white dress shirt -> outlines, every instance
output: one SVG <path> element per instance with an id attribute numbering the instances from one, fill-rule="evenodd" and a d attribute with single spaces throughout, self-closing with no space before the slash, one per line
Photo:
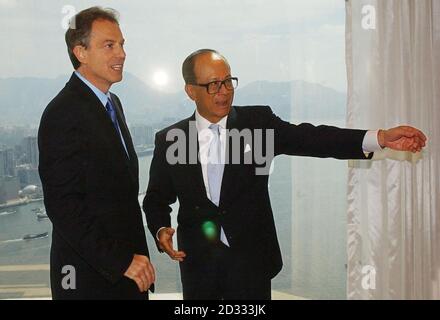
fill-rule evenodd
<path id="1" fill-rule="evenodd" d="M 203 179 L 207 196 L 211 201 L 211 196 L 209 190 L 208 177 L 207 168 L 209 147 L 214 136 L 213 135 L 212 130 L 208 128 L 212 123 L 206 119 L 202 117 L 196 109 L 195 114 L 196 124 L 196 128 L 198 133 L 199 153 L 199 158 L 201 163 Z M 221 154 L 222 163 L 224 163 L 225 158 L 226 142 L 226 124 L 228 116 L 226 116 L 218 122 L 220 134 Z"/>

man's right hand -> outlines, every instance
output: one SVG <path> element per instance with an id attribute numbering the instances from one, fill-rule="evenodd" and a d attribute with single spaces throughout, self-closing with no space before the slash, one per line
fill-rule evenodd
<path id="1" fill-rule="evenodd" d="M 176 260 L 181 262 L 186 256 L 185 252 L 181 251 L 175 251 L 173 248 L 173 244 L 172 237 L 175 232 L 174 228 L 166 227 L 160 230 L 158 234 L 158 240 L 160 249 L 167 253 L 170 257 L 171 259 Z"/>
<path id="2" fill-rule="evenodd" d="M 135 254 L 131 263 L 129 267 L 123 275 L 135 281 L 138 287 L 140 292 L 145 292 L 150 288 L 151 284 L 155 282 L 155 273 L 154 268 L 147 256 Z"/>

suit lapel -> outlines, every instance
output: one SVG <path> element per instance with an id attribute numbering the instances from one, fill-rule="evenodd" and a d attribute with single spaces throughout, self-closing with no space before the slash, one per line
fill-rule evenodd
<path id="1" fill-rule="evenodd" d="M 137 154 L 136 154 L 129 130 L 126 123 L 119 100 L 111 92 L 112 101 L 115 108 L 116 113 L 119 126 L 123 138 L 128 152 L 128 157 L 124 147 L 119 138 L 119 143 L 123 150 L 126 160 L 130 165 L 130 169 L 134 177 L 137 177 L 138 173 L 138 163 Z"/>
<path id="2" fill-rule="evenodd" d="M 186 158 L 187 164 L 182 166 L 185 171 L 185 176 L 191 179 L 191 184 L 194 189 L 194 195 L 198 196 L 200 201 L 211 201 L 207 198 L 206 191 L 203 176 L 202 169 L 199 156 L 199 146 L 198 135 L 197 130 L 195 126 L 195 112 L 185 123 L 184 131 L 186 136 L 186 147 L 187 153 Z M 194 151 L 190 145 L 195 143 L 190 139 L 195 139 L 197 146 Z M 197 152 L 191 156 L 196 160 L 196 163 L 190 161 L 190 152 Z M 193 135 L 190 134 L 190 125 L 191 123 L 194 127 L 191 129 L 195 131 Z"/>
<path id="3" fill-rule="evenodd" d="M 225 164 L 220 195 L 220 207 L 225 207 L 232 201 L 234 197 L 240 193 L 240 188 L 242 188 L 243 184 L 238 182 L 246 181 L 246 167 L 241 164 L 232 164 L 232 150 L 229 144 L 229 130 L 234 129 L 241 130 L 243 125 L 240 122 L 238 118 L 237 112 L 233 106 L 228 116 L 226 127 L 227 131 L 226 142 L 226 146 L 229 150 L 229 159 L 227 159 L 227 164 Z M 240 142 L 240 151 L 241 161 L 243 161 L 244 146 L 242 142 Z"/>

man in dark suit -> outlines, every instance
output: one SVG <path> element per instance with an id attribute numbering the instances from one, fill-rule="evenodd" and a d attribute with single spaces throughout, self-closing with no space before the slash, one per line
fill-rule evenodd
<path id="1" fill-rule="evenodd" d="M 157 240 L 157 246 L 180 264 L 184 299 L 271 299 L 271 280 L 281 270 L 282 262 L 268 191 L 268 169 L 265 173 L 260 170 L 268 167 L 273 156 L 281 154 L 346 159 L 368 159 L 373 156 L 371 152 L 382 147 L 389 147 L 400 150 L 421 151 L 426 139 L 420 131 L 411 127 L 399 127 L 387 130 L 372 131 L 343 129 L 327 126 L 314 126 L 310 124 L 293 125 L 280 119 L 266 106 L 232 107 L 234 90 L 239 80 L 233 77 L 227 60 L 215 50 L 203 49 L 189 55 L 182 66 L 186 92 L 196 105 L 196 111 L 192 116 L 156 133 L 155 149 L 150 171 L 150 179 L 143 205 L 149 229 Z M 179 204 L 177 237 L 179 252 L 173 249 L 172 238 L 174 231 L 170 223 L 170 206 L 178 198 Z M 268 155 L 266 163 L 259 162 L 257 155 Z"/>
<path id="2" fill-rule="evenodd" d="M 121 81 L 125 54 L 123 47 L 124 41 L 115 12 L 110 9 L 93 7 L 82 11 L 73 18 L 75 25 L 66 32 L 66 41 L 69 55 L 75 70 L 67 84 L 49 104 L 42 115 L 38 136 L 40 155 L 39 171 L 43 186 L 45 207 L 53 225 L 50 265 L 52 295 L 53 299 L 148 299 L 148 290 L 155 280 L 154 269 L 150 262 L 138 197 L 138 161 L 125 120 L 121 103 L 117 96 L 108 91 L 113 83 Z"/>

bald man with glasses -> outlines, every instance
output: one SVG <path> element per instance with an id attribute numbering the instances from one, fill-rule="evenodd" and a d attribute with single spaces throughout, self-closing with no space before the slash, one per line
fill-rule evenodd
<path id="1" fill-rule="evenodd" d="M 156 239 L 159 250 L 166 252 L 173 260 L 179 261 L 184 299 L 253 299 L 262 300 L 271 298 L 271 279 L 277 275 L 283 266 L 269 197 L 268 186 L 269 169 L 265 171 L 258 170 L 270 167 L 271 157 L 267 158 L 267 163 L 260 163 L 255 155 L 261 153 L 276 156 L 281 154 L 346 159 L 370 159 L 374 151 L 384 147 L 415 152 L 424 148 L 426 137 L 418 130 L 411 127 L 399 127 L 387 130 L 372 131 L 345 129 L 328 126 L 315 126 L 306 123 L 295 125 L 284 121 L 274 115 L 269 106 L 232 106 L 234 92 L 239 80 L 232 76 L 229 64 L 221 54 L 212 49 L 201 49 L 186 57 L 182 67 L 186 93 L 197 105 L 193 115 L 157 133 L 154 154 L 150 170 L 150 179 L 143 205 L 149 229 Z M 173 248 L 172 238 L 175 231 L 171 226 L 171 206 L 178 198 L 179 206 L 177 235 L 178 251 Z M 185 148 L 176 148 L 176 143 L 181 143 Z M 262 139 L 258 139 L 257 134 L 261 134 Z"/>

